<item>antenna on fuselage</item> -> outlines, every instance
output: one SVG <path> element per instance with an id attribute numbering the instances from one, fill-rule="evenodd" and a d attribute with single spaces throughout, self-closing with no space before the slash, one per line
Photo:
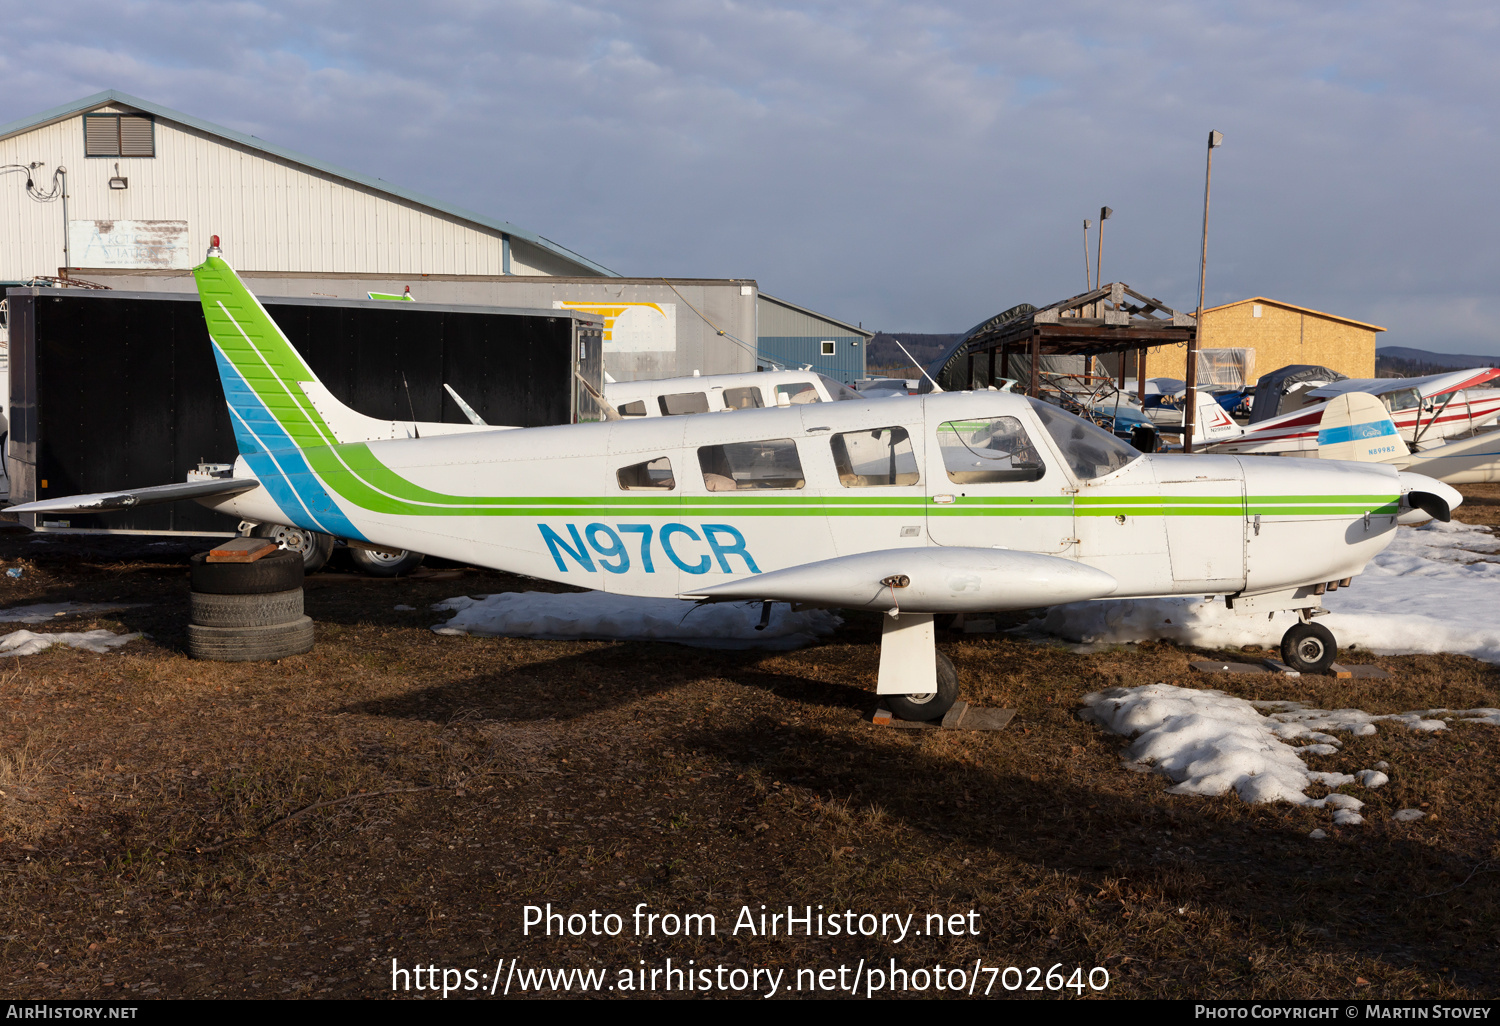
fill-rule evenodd
<path id="1" fill-rule="evenodd" d="M 944 391 L 923 366 L 919 364 L 899 340 L 895 336 L 891 336 L 893 342 L 897 345 L 912 364 L 918 368 L 920 373 L 932 383 L 934 393 L 940 393 Z"/>

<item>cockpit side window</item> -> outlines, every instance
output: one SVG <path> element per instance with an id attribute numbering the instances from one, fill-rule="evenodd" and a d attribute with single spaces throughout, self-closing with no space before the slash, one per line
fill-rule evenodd
<path id="1" fill-rule="evenodd" d="M 802 489 L 805 481 L 795 442 L 790 437 L 763 441 L 705 446 L 697 450 L 706 488 L 710 491 L 725 491 L 775 489 Z"/>
<path id="2" fill-rule="evenodd" d="M 833 401 L 863 400 L 863 397 L 858 392 L 844 384 L 822 374 L 817 375 L 824 385 Z"/>
<path id="3" fill-rule="evenodd" d="M 1122 468 L 1141 456 L 1141 452 L 1102 428 L 1052 405 L 1033 398 L 1027 398 L 1078 479 L 1089 480 L 1104 476 Z"/>
<path id="4" fill-rule="evenodd" d="M 624 417 L 643 417 L 647 416 L 647 408 L 644 400 L 637 400 L 621 404 L 618 408 L 618 412 Z"/>
<path id="5" fill-rule="evenodd" d="M 819 396 L 812 382 L 792 382 L 778 385 L 776 390 L 779 403 L 782 395 L 786 396 L 792 405 L 816 403 L 821 401 Z"/>
<path id="6" fill-rule="evenodd" d="M 908 432 L 903 427 L 886 427 L 832 435 L 830 442 L 840 482 L 844 487 L 907 486 L 919 484 L 919 473 Z"/>
<path id="7" fill-rule="evenodd" d="M 1389 412 L 1396 412 L 1414 408 L 1421 404 L 1421 397 L 1419 391 L 1413 388 L 1408 388 L 1385 393 L 1380 397 L 1383 404 Z"/>
<path id="8" fill-rule="evenodd" d="M 675 488 L 675 480 L 669 458 L 662 457 L 657 459 L 621 468 L 617 473 L 617 479 L 621 490 L 670 490 Z"/>
<path id="9" fill-rule="evenodd" d="M 1024 482 L 1040 480 L 1047 473 L 1044 462 L 1018 419 L 1007 416 L 947 422 L 940 425 L 937 436 L 946 472 L 950 480 L 958 484 Z"/>

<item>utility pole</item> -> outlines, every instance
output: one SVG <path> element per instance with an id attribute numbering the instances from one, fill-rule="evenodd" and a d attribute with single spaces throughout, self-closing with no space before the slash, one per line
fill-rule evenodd
<path id="1" fill-rule="evenodd" d="M 1102 248 L 1103 222 L 1112 216 L 1112 208 L 1105 206 L 1100 209 L 1100 221 L 1098 229 L 1096 266 L 1094 279 L 1096 288 L 1102 288 L 1102 278 L 1101 274 L 1102 262 Z"/>
<path id="2" fill-rule="evenodd" d="M 1083 242 L 1085 262 L 1086 282 L 1086 292 L 1093 290 L 1093 284 L 1090 276 L 1091 272 L 1088 249 L 1088 232 L 1093 223 L 1088 219 L 1084 219 L 1083 224 Z"/>
<path id="3" fill-rule="evenodd" d="M 1207 238 L 1213 150 L 1222 144 L 1223 134 L 1212 130 L 1208 137 L 1202 236 L 1200 259 L 1200 285 L 1194 332 L 1188 344 L 1186 375 L 1185 409 L 1183 423 L 1184 452 L 1192 452 L 1192 439 L 1196 424 L 1197 382 L 1197 355 L 1201 345 L 1203 325 L 1202 319 L 1205 293 Z"/>

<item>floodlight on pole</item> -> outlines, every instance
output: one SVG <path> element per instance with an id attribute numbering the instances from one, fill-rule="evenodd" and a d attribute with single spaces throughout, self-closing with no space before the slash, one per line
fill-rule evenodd
<path id="1" fill-rule="evenodd" d="M 1086 291 L 1092 291 L 1093 287 L 1092 281 L 1090 276 L 1091 270 L 1088 258 L 1088 233 L 1093 223 L 1088 219 L 1084 219 L 1083 224 L 1083 241 L 1085 262 L 1086 282 Z"/>
<path id="2" fill-rule="evenodd" d="M 1105 206 L 1100 209 L 1100 221 L 1098 231 L 1096 264 L 1094 277 L 1095 287 L 1102 287 L 1102 278 L 1101 274 L 1102 262 L 1102 248 L 1103 222 L 1111 217 L 1113 213 L 1113 209 Z"/>
<path id="3" fill-rule="evenodd" d="M 1188 343 L 1184 419 L 1184 452 L 1191 452 L 1193 432 L 1196 425 L 1197 384 L 1197 355 L 1201 345 L 1203 326 L 1202 320 L 1205 296 L 1207 236 L 1213 150 L 1223 143 L 1223 134 L 1217 131 L 1211 131 L 1208 137 L 1202 236 L 1200 256 L 1200 285 L 1194 332 Z"/>

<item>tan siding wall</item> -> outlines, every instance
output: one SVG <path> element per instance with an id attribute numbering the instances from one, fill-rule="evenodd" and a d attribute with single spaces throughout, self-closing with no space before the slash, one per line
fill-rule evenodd
<path id="1" fill-rule="evenodd" d="M 1302 364 L 1322 365 L 1355 378 L 1369 378 L 1375 375 L 1376 332 L 1340 321 L 1266 303 L 1260 304 L 1261 317 L 1253 317 L 1254 304 L 1246 302 L 1207 312 L 1200 342 L 1201 348 L 1230 348 L 1253 347 L 1256 351 L 1254 376 L 1258 377 L 1287 365 Z"/>
<path id="2" fill-rule="evenodd" d="M 430 210 L 158 118 L 156 125 L 156 158 L 118 158 L 119 173 L 129 179 L 128 190 L 109 190 L 107 182 L 115 173 L 116 158 L 85 157 L 81 114 L 0 141 L 0 164 L 43 161 L 36 183 L 45 189 L 58 164 L 69 168 L 69 219 L 187 220 L 194 262 L 206 248 L 211 234 L 221 235 L 229 262 L 243 270 L 339 273 L 501 275 L 502 243 L 500 232 L 463 223 Z M 56 274 L 63 261 L 64 228 L 61 201 L 40 203 L 27 196 L 20 173 L 0 175 L 0 269 L 0 280 L 19 280 L 38 274 Z M 512 273 L 590 275 L 591 270 L 519 241 Z"/>

